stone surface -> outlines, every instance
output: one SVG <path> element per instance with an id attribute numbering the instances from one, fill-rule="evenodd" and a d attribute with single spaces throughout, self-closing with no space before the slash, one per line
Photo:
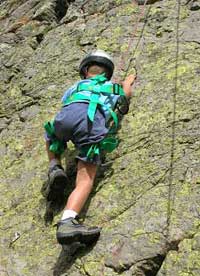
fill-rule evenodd
<path id="1" fill-rule="evenodd" d="M 10 0 L 0 2 L 0 137 L 1 141 L 0 152 L 0 241 L 0 274 L 17 276 L 25 275 L 56 276 L 60 275 L 81 276 L 114 276 L 118 275 L 129 276 L 180 276 L 200 276 L 200 232 L 199 228 L 200 208 L 200 169 L 200 129 L 199 58 L 200 50 L 198 1 L 148 1 L 147 5 L 137 5 L 136 1 L 106 0 L 94 1 L 64 1 Z M 124 118 L 119 131 L 120 145 L 116 151 L 107 156 L 98 174 L 93 192 L 81 215 L 87 224 L 103 226 L 101 238 L 90 248 L 82 248 L 72 256 L 58 245 L 55 238 L 55 228 L 51 225 L 45 226 L 45 219 L 52 219 L 56 222 L 60 218 L 60 214 L 54 214 L 41 194 L 41 188 L 46 178 L 47 164 L 43 134 L 43 122 L 52 118 L 60 106 L 60 99 L 64 91 L 79 78 L 77 70 L 81 59 L 86 53 L 95 48 L 101 48 L 112 54 L 116 62 L 115 78 L 119 80 L 127 73 L 137 70 L 138 76 L 133 92 L 129 113 Z M 70 144 L 66 157 L 69 176 L 72 182 L 69 191 L 73 189 L 76 168 L 72 158 L 76 155 Z M 178 16 L 178 3 L 180 3 L 180 13 Z M 47 207 L 49 212 L 45 213 Z"/>

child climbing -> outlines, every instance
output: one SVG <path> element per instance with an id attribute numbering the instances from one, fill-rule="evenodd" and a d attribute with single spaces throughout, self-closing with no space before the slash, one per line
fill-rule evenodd
<path id="1" fill-rule="evenodd" d="M 76 241 L 85 242 L 90 242 L 97 238 L 100 234 L 101 228 L 97 227 L 88 227 L 78 222 L 76 218 L 82 209 L 89 196 L 92 189 L 97 170 L 97 166 L 101 163 L 101 152 L 106 151 L 111 152 L 117 145 L 117 139 L 113 136 L 117 129 L 118 119 L 115 110 L 117 107 L 120 112 L 119 103 L 127 105 L 128 100 L 131 96 L 131 87 L 135 79 L 134 75 L 127 76 L 121 85 L 110 82 L 114 69 L 114 64 L 111 57 L 102 50 L 96 50 L 85 57 L 80 64 L 79 70 L 82 80 L 78 82 L 66 91 L 62 99 L 62 107 L 55 117 L 54 121 L 45 123 L 46 135 L 46 144 L 49 161 L 48 186 L 48 201 L 57 198 L 62 197 L 66 186 L 69 181 L 65 172 L 61 164 L 61 155 L 65 148 L 67 142 L 71 140 L 79 151 L 77 167 L 77 171 L 75 187 L 68 199 L 61 219 L 57 225 L 57 239 L 60 244 L 69 244 Z"/>

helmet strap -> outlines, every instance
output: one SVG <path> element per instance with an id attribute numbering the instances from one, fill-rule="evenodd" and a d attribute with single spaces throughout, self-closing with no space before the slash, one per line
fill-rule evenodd
<path id="1" fill-rule="evenodd" d="M 86 76 L 88 71 L 88 67 L 84 67 L 86 68 L 83 68 L 84 79 L 86 79 Z"/>

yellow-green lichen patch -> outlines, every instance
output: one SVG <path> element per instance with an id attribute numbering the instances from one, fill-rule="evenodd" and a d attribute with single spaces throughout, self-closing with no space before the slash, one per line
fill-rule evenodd
<path id="1" fill-rule="evenodd" d="M 131 4 L 126 4 L 121 8 L 119 10 L 117 14 L 119 16 L 126 16 L 136 14 L 140 11 L 139 10 L 138 6 L 133 3 L 129 3 Z"/>
<path id="2" fill-rule="evenodd" d="M 170 275 L 170 272 L 174 274 L 179 276 L 186 275 L 193 275 L 197 276 L 200 268 L 200 259 L 198 246 L 197 248 L 195 248 L 195 244 L 198 239 L 198 232 L 193 238 L 189 238 L 189 239 L 185 238 L 179 245 L 179 248 L 178 252 L 173 252 L 168 253 L 167 257 L 161 269 L 161 273 L 167 272 L 166 276 L 167 275 Z"/>

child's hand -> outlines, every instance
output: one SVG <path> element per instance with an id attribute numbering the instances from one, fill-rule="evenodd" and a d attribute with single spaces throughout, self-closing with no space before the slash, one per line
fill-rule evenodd
<path id="1" fill-rule="evenodd" d="M 127 98 L 130 98 L 132 94 L 131 90 L 131 86 L 132 86 L 136 78 L 136 75 L 134 74 L 130 74 L 130 75 L 126 77 L 124 81 L 122 82 L 122 86 L 124 91 Z"/>
<path id="2" fill-rule="evenodd" d="M 132 74 L 131 74 L 125 78 L 124 82 L 127 86 L 128 85 L 132 86 L 136 78 L 136 75 Z"/>

